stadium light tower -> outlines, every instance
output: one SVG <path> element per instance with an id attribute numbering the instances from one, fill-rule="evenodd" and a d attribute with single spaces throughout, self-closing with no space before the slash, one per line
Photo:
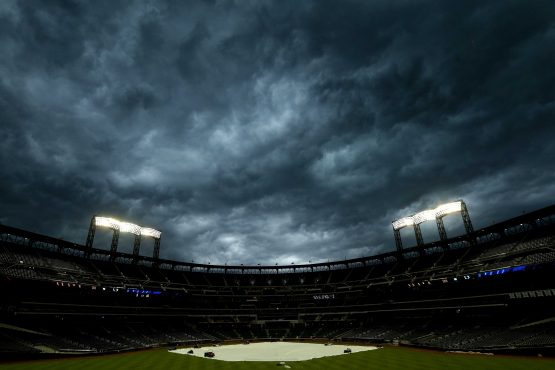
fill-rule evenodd
<path id="1" fill-rule="evenodd" d="M 473 227 L 465 202 L 461 200 L 454 202 L 443 204 L 433 209 L 423 211 L 411 216 L 401 218 L 392 222 L 397 250 L 401 252 L 403 248 L 400 232 L 401 229 L 408 226 L 413 226 L 417 243 L 420 247 L 424 243 L 420 227 L 421 223 L 435 220 L 438 230 L 439 235 L 441 240 L 447 240 L 447 235 L 443 221 L 443 217 L 453 213 L 461 213 L 466 232 L 469 234 L 473 232 Z"/>
<path id="2" fill-rule="evenodd" d="M 441 240 L 446 240 L 447 236 L 445 228 L 443 222 L 443 218 L 448 215 L 454 213 L 461 213 L 462 218 L 466 233 L 470 234 L 474 231 L 472 223 L 465 203 L 462 199 L 458 201 L 449 203 L 440 206 L 436 208 L 436 221 L 438 228 L 439 235 Z"/>
<path id="3" fill-rule="evenodd" d="M 87 252 L 87 256 L 90 256 L 92 249 L 96 228 L 97 227 L 105 227 L 113 230 L 113 234 L 110 251 L 113 260 L 117 251 L 120 232 L 131 233 L 135 235 L 133 251 L 133 258 L 136 262 L 139 254 L 140 245 L 142 236 L 150 237 L 154 239 L 154 247 L 153 258 L 158 260 L 159 256 L 161 232 L 155 229 L 142 227 L 134 224 L 117 220 L 113 218 L 93 216 L 90 225 L 86 243 Z"/>

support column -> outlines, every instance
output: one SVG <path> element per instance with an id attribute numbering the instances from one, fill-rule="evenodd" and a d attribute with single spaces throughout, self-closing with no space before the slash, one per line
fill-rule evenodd
<path id="1" fill-rule="evenodd" d="M 156 238 L 154 244 L 153 258 L 157 260 L 158 258 L 159 260 L 160 244 L 160 238 Z"/>
<path id="2" fill-rule="evenodd" d="M 87 238 L 85 246 L 86 246 L 86 257 L 90 257 L 91 254 L 94 241 L 96 226 L 95 220 L 95 216 L 93 216 L 91 220 Z"/>
<path id="3" fill-rule="evenodd" d="M 112 239 L 110 252 L 111 254 L 111 260 L 115 259 L 115 255 L 117 251 L 117 249 L 119 238 L 119 233 L 120 233 L 119 229 L 114 229 L 113 232 L 113 237 Z"/>
<path id="4" fill-rule="evenodd" d="M 134 263 L 137 261 L 139 254 L 141 240 L 141 236 L 139 235 L 135 235 L 133 251 L 133 261 Z"/>
<path id="5" fill-rule="evenodd" d="M 417 243 L 418 246 L 422 246 L 424 243 L 421 231 L 419 224 L 414 224 L 414 230 Z"/>
<path id="6" fill-rule="evenodd" d="M 461 214 L 466 232 L 468 233 L 466 234 L 470 234 L 474 232 L 473 226 L 468 212 L 466 205 L 464 201 L 461 201 Z"/>
<path id="7" fill-rule="evenodd" d="M 396 246 L 398 252 L 402 253 L 403 248 L 402 244 L 402 240 L 401 236 L 400 231 L 399 229 L 393 229 L 394 233 L 395 240 Z"/>
<path id="8" fill-rule="evenodd" d="M 445 228 L 443 221 L 443 218 L 439 216 L 436 217 L 436 222 L 440 238 L 441 241 L 447 240 L 447 236 Z"/>

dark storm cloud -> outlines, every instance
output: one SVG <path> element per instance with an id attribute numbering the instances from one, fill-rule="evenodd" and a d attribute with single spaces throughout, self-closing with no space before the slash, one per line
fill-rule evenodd
<path id="1" fill-rule="evenodd" d="M 92 214 L 110 215 L 163 230 L 161 257 L 216 263 L 295 263 L 357 257 L 393 249 L 390 221 L 453 199 L 464 198 L 478 227 L 553 203 L 554 184 L 555 50 L 555 5 L 549 1 L 522 2 L 346 1 L 249 1 L 163 2 L 5 1 L 0 4 L 0 101 L 1 143 L 0 222 L 76 241 L 83 241 Z M 447 225 L 451 234 L 462 228 L 454 217 Z M 434 238 L 433 229 L 424 236 Z"/>

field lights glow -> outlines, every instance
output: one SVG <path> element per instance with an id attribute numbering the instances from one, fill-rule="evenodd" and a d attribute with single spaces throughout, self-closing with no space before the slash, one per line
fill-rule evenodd
<path id="1" fill-rule="evenodd" d="M 95 217 L 95 226 L 106 227 L 123 232 L 131 233 L 140 236 L 148 236 L 157 239 L 161 238 L 161 232 L 157 230 L 150 228 L 145 228 L 131 223 L 125 222 L 120 221 L 112 218 L 104 217 Z"/>
<path id="2" fill-rule="evenodd" d="M 436 216 L 441 217 L 451 213 L 460 212 L 462 211 L 462 202 L 460 201 L 456 201 L 458 202 L 453 202 L 438 206 L 435 210 L 436 212 Z"/>
<path id="3" fill-rule="evenodd" d="M 439 206 L 434 209 L 430 210 L 426 210 L 418 213 L 412 216 L 402 218 L 392 222 L 394 230 L 398 230 L 405 227 L 409 226 L 418 225 L 423 222 L 428 221 L 434 220 L 438 217 L 440 218 L 446 215 L 453 213 L 462 211 L 462 201 L 457 201 L 455 202 L 447 203 Z"/>
<path id="4" fill-rule="evenodd" d="M 413 216 L 414 224 L 419 224 L 424 222 L 427 221 L 435 220 L 436 216 L 436 210 L 426 210 L 416 214 Z"/>
<path id="5" fill-rule="evenodd" d="M 405 217 L 395 221 L 392 223 L 395 230 L 397 230 L 403 228 L 407 226 L 412 226 L 414 225 L 414 221 L 413 217 Z"/>
<path id="6" fill-rule="evenodd" d="M 146 236 L 148 236 L 159 239 L 161 235 L 161 232 L 157 230 L 150 228 L 141 228 L 141 235 Z"/>

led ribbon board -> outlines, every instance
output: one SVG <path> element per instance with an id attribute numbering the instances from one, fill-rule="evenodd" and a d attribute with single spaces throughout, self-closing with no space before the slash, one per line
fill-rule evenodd
<path id="1" fill-rule="evenodd" d="M 412 216 L 402 218 L 392 222 L 394 230 L 398 230 L 408 226 L 412 226 L 417 225 L 426 221 L 434 220 L 437 218 L 441 218 L 449 214 L 463 211 L 462 210 L 462 201 L 457 201 L 455 202 L 447 203 L 439 206 L 434 209 L 430 210 L 426 210 L 418 213 Z"/>
<path id="2" fill-rule="evenodd" d="M 106 227 L 123 232 L 130 233 L 134 234 L 138 236 L 145 236 L 152 237 L 155 239 L 160 239 L 161 235 L 161 232 L 155 229 L 142 227 L 134 224 L 120 221 L 112 218 L 104 217 L 95 217 L 95 226 Z"/>

